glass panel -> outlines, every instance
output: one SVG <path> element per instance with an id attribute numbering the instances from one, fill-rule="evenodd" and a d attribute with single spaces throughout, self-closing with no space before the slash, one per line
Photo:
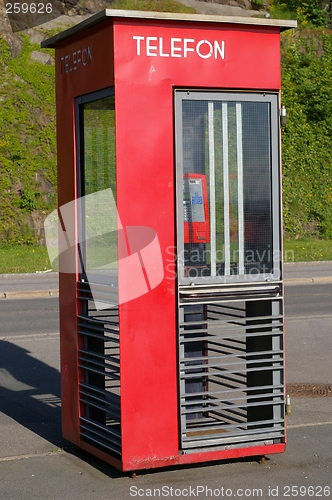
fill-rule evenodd
<path id="1" fill-rule="evenodd" d="M 272 273 L 271 147 L 270 126 L 270 102 L 222 101 L 193 100 L 185 99 L 182 103 L 183 143 L 183 189 L 184 255 L 185 277 L 206 277 Z"/>
<path id="2" fill-rule="evenodd" d="M 245 243 L 245 258 L 246 272 L 257 273 L 267 273 L 272 272 L 272 219 L 271 196 L 272 191 L 271 182 L 271 149 L 270 126 L 270 104 L 248 102 L 243 107 L 243 147 L 244 169 L 243 173 L 244 179 L 244 221 Z"/>
<path id="3" fill-rule="evenodd" d="M 103 98 L 83 105 L 84 137 L 84 186 L 86 195 L 105 189 L 112 188 L 114 198 L 116 197 L 115 156 L 115 117 L 114 96 Z"/>
<path id="4" fill-rule="evenodd" d="M 117 267 L 117 226 L 116 193 L 115 116 L 114 95 L 80 105 L 80 109 L 83 119 L 83 131 L 82 152 L 84 160 L 83 165 L 81 193 L 83 197 L 81 207 L 84 222 L 83 227 L 84 240 L 83 251 L 85 272 L 101 269 L 111 269 Z"/>

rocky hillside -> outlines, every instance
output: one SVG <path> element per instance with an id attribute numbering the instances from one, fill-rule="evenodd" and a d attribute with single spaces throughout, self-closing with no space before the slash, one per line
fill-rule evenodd
<path id="1" fill-rule="evenodd" d="M 76 24 L 86 17 L 107 7 L 126 7 L 125 2 L 98 0 L 52 0 L 52 14 L 43 17 L 22 15 L 8 16 L 6 12 L 5 0 L 0 0 L 0 186 L 0 243 L 17 242 L 24 244 L 38 241 L 44 244 L 43 224 L 45 217 L 56 205 L 56 150 L 55 127 L 54 76 L 53 51 L 40 50 L 40 44 L 43 39 L 71 25 Z M 181 4 L 172 0 L 158 0 L 157 5 L 163 10 L 179 10 L 195 12 L 185 1 Z M 252 3 L 248 0 L 220 0 L 215 3 L 215 7 L 223 5 L 229 9 L 252 9 Z M 209 2 L 195 2 L 207 8 Z M 149 0 L 147 0 L 144 7 L 149 8 Z"/>
<path id="2" fill-rule="evenodd" d="M 5 5 L 5 0 L 0 0 L 0 34 L 9 46 L 13 57 L 18 55 L 23 45 L 21 36 L 28 28 L 42 29 L 46 23 L 46 29 L 52 27 L 57 30 L 58 24 L 50 25 L 50 20 L 55 20 L 61 16 L 67 16 L 66 22 L 70 25 L 77 22 L 79 16 L 87 16 L 98 12 L 105 8 L 119 8 L 119 1 L 115 0 L 52 0 L 52 14 L 41 16 L 36 14 L 35 16 L 21 14 L 17 16 L 13 15 L 7 15 Z M 239 15 L 243 11 L 247 11 L 260 9 L 264 9 L 264 0 L 179 0 L 178 2 L 188 6 L 193 6 L 196 11 L 209 13 L 209 4 L 214 4 L 213 7 L 223 6 L 224 8 L 228 8 L 229 15 L 235 14 Z M 228 11 L 224 10 L 219 13 L 225 13 Z M 200 3 L 205 4 L 200 7 Z M 236 8 L 241 10 L 231 10 Z"/>
<path id="3" fill-rule="evenodd" d="M 4 0 L 0 0 L 0 244 L 17 243 L 44 243 L 43 224 L 46 215 L 55 208 L 57 200 L 54 66 L 53 50 L 41 50 L 40 44 L 43 39 L 82 20 L 106 7 L 118 8 L 143 5 L 149 10 L 169 10 L 227 15 L 264 15 L 266 11 L 262 0 L 216 0 L 212 2 L 200 0 L 181 0 L 180 4 L 174 0 L 116 0 L 105 2 L 101 0 L 52 0 L 53 14 L 37 22 L 23 17 L 10 20 L 6 14 Z M 323 29 L 307 30 L 303 34 L 286 32 L 282 40 L 282 71 L 283 87 L 282 102 L 287 107 L 289 125 L 283 135 L 284 225 L 287 232 L 296 235 L 312 234 L 332 238 L 332 144 L 330 139 L 332 132 L 332 95 L 330 82 L 332 78 L 332 51 L 331 32 Z M 276 5 L 278 0 L 265 0 L 271 6 Z M 302 14 L 302 26 L 309 20 Z"/>

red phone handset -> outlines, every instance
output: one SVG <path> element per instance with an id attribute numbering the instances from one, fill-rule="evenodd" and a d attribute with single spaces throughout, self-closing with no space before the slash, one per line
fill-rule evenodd
<path id="1" fill-rule="evenodd" d="M 204 174 L 190 173 L 185 173 L 183 177 L 183 206 L 184 228 L 184 244 L 203 243 L 208 243 L 210 238 L 209 227 L 209 216 L 206 178 Z"/>

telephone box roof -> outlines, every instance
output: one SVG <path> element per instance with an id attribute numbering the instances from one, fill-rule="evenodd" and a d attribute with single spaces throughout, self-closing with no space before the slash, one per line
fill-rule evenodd
<path id="1" fill-rule="evenodd" d="M 42 48 L 54 48 L 59 43 L 77 34 L 110 18 L 135 19 L 143 19 L 157 21 L 200 22 L 239 25 L 245 25 L 249 26 L 278 28 L 282 31 L 297 27 L 297 22 L 292 20 L 279 20 L 262 18 L 227 16 L 206 15 L 156 12 L 121 10 L 105 9 L 80 23 L 52 37 L 45 40 L 41 43 Z"/>

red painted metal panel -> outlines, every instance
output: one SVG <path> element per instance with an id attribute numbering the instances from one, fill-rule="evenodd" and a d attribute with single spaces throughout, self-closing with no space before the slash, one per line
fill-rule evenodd
<path id="1" fill-rule="evenodd" d="M 285 443 L 265 446 L 253 446 L 249 448 L 238 448 L 226 450 L 213 451 L 189 454 L 179 454 L 178 456 L 167 459 L 159 459 L 151 456 L 151 459 L 143 462 L 139 462 L 135 459 L 122 468 L 122 462 L 107 454 L 82 441 L 81 448 L 93 454 L 111 465 L 124 472 L 173 466 L 176 465 L 187 465 L 197 463 L 203 463 L 217 461 L 237 459 L 248 457 L 261 457 L 269 455 L 283 453 L 285 450 Z"/>
<path id="2" fill-rule="evenodd" d="M 281 452 L 285 444 L 179 455 L 178 416 L 175 260 L 174 167 L 173 87 L 200 87 L 205 88 L 278 90 L 280 86 L 280 62 L 279 29 L 190 23 L 131 20 L 115 19 L 114 24 L 115 58 L 113 75 L 113 29 L 111 19 L 58 45 L 56 54 L 59 206 L 74 200 L 76 193 L 73 106 L 75 97 L 115 84 L 116 116 L 117 198 L 120 219 L 125 231 L 131 227 L 143 226 L 151 228 L 156 232 L 164 266 L 164 277 L 159 286 L 160 268 L 154 273 L 147 264 L 143 271 L 148 292 L 120 305 L 120 325 L 121 411 L 123 464 L 83 442 L 81 446 L 120 468 L 128 470 Z M 60 274 L 60 299 L 63 427 L 64 437 L 79 444 L 78 370 L 77 365 L 76 274 Z M 133 285 L 123 267 L 119 266 L 120 291 Z M 144 254 L 139 252 L 139 261 L 144 264 Z"/>
<path id="3" fill-rule="evenodd" d="M 164 25 L 159 22 L 152 22 L 136 20 L 122 20 L 114 19 L 116 79 L 120 82 L 135 82 L 136 87 L 141 86 L 140 91 L 157 86 L 170 87 L 173 86 L 234 89 L 251 89 L 278 90 L 280 86 L 280 43 L 279 28 L 274 28 L 226 25 L 170 22 Z"/>
<path id="4" fill-rule="evenodd" d="M 117 187 L 118 210 L 123 226 L 149 226 L 155 230 L 159 239 L 165 270 L 165 277 L 161 285 L 146 295 L 121 305 L 120 314 L 120 335 L 123 463 L 124 470 L 165 465 L 256 454 L 255 448 L 205 454 L 178 455 L 179 439 L 178 433 L 176 309 L 175 267 L 173 250 L 175 242 L 174 216 L 173 87 L 197 87 L 235 89 L 239 88 L 273 90 L 280 88 L 279 29 L 256 28 L 169 23 L 164 27 L 160 22 L 116 19 L 114 23 L 115 53 L 114 57 L 116 112 Z M 119 288 L 130 286 L 128 279 L 119 270 Z"/>
<path id="5" fill-rule="evenodd" d="M 122 413 L 121 418 L 122 431 L 123 463 L 134 460 L 142 461 L 152 456 L 161 459 L 178 456 L 176 321 L 175 276 L 173 270 L 164 269 L 164 278 L 161 284 L 146 294 L 120 306 L 120 360 Z M 174 264 L 174 172 L 173 155 L 172 104 L 171 89 L 155 88 L 149 94 L 149 103 L 146 98 L 146 88 L 141 94 L 141 88 L 134 86 L 134 81 L 116 82 L 115 90 L 116 106 L 117 189 L 117 203 L 119 215 L 123 226 L 146 226 L 156 231 L 164 266 L 168 259 Z M 119 290 L 131 287 L 131 279 L 119 267 Z M 150 287 L 153 276 L 147 276 L 147 286 Z"/>
<path id="6" fill-rule="evenodd" d="M 117 459 L 109 454 L 87 443 L 88 442 L 81 441 L 80 447 L 84 450 L 92 454 L 97 457 L 116 468 L 121 471 L 123 471 L 122 464 L 121 460 Z"/>
<path id="7" fill-rule="evenodd" d="M 235 448 L 227 450 L 208 451 L 186 454 L 179 454 L 177 457 L 164 460 L 159 459 L 151 455 L 150 459 L 140 462 L 134 459 L 127 464 L 125 464 L 122 470 L 125 471 L 157 468 L 178 465 L 186 465 L 190 464 L 235 459 L 253 456 L 257 457 L 266 456 L 272 454 L 283 453 L 285 450 L 285 446 L 284 442 L 279 444 L 260 446 L 256 446 L 240 448 Z"/>
<path id="8" fill-rule="evenodd" d="M 103 24 L 91 28 L 82 33 L 76 35 L 68 40 L 63 42 L 57 46 L 55 63 L 56 73 L 57 101 L 57 105 L 68 104 L 74 97 L 98 90 L 113 85 L 114 81 L 113 68 L 113 33 L 111 20 L 107 20 Z"/>
<path id="9" fill-rule="evenodd" d="M 57 145 L 58 169 L 58 203 L 59 207 L 74 200 L 77 195 L 76 182 L 76 159 L 74 139 L 75 133 L 74 113 L 75 97 L 102 88 L 113 85 L 113 39 L 112 24 L 108 22 L 102 26 L 92 28 L 83 34 L 74 37 L 57 48 L 55 64 L 56 68 Z M 74 443 L 79 444 L 78 370 L 78 352 L 76 289 L 77 276 L 74 272 L 76 268 L 75 254 L 73 251 L 71 267 L 74 271 L 69 274 L 60 272 L 59 281 L 61 374 L 62 408 L 62 425 L 64 437 Z M 72 231 L 75 226 L 74 214 L 72 214 L 73 219 L 70 224 L 70 228 L 62 228 Z"/>

